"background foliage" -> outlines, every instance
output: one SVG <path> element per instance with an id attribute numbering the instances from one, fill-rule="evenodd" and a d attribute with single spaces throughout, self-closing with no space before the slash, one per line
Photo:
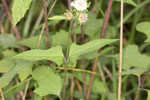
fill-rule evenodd
<path id="1" fill-rule="evenodd" d="M 63 17 L 64 13 L 69 10 L 67 0 L 1 0 L 0 3 L 0 92 L 1 96 L 0 100 L 117 100 L 118 77 L 119 53 L 120 5 L 120 0 L 113 0 L 110 17 L 105 36 L 100 38 L 105 21 L 108 4 L 111 0 L 88 0 L 91 4 L 88 10 L 88 20 L 84 25 L 74 24 L 70 27 L 70 22 Z M 149 8 L 150 0 L 124 0 L 124 36 L 123 71 L 121 74 L 123 78 L 122 83 L 123 84 L 122 91 L 122 100 L 150 100 L 150 82 L 149 78 L 150 62 L 150 12 L 150 6 Z M 45 12 L 49 15 L 48 16 L 44 14 Z M 46 28 L 49 28 L 47 33 Z"/>

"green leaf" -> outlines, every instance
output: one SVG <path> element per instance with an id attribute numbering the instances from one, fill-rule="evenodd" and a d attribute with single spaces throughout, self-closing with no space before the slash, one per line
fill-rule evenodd
<path id="1" fill-rule="evenodd" d="M 137 75 L 137 74 L 140 75 L 147 70 L 147 67 L 148 69 L 150 64 L 149 60 L 150 62 L 150 57 L 140 53 L 137 46 L 135 45 L 129 45 L 125 48 L 124 53 L 124 60 L 123 69 L 128 72 L 125 73 L 127 74 L 131 73 Z M 134 67 L 134 70 L 133 68 L 131 67 Z M 132 68 L 132 71 L 131 69 Z M 141 70 L 143 71 L 140 71 Z"/>
<path id="2" fill-rule="evenodd" d="M 32 63 L 20 60 L 17 60 L 16 63 L 16 65 L 11 68 L 8 73 L 5 73 L 0 79 L 0 88 L 2 88 L 8 85 L 9 83 L 14 77 L 16 75 L 21 71 L 25 69 L 24 68 L 30 64 Z"/>
<path id="3" fill-rule="evenodd" d="M 17 44 L 26 46 L 33 49 L 40 48 L 41 49 L 45 49 L 46 47 L 46 39 L 45 35 L 43 35 L 40 41 L 40 44 L 38 48 L 39 36 L 32 37 L 19 41 Z"/>
<path id="4" fill-rule="evenodd" d="M 12 8 L 12 11 L 13 23 L 15 25 L 22 19 L 29 8 L 32 1 L 33 0 L 14 0 Z"/>
<path id="5" fill-rule="evenodd" d="M 9 59 L 11 57 L 16 55 L 17 54 L 14 50 L 10 50 L 9 49 L 5 50 L 2 52 L 3 56 L 3 58 L 8 58 Z"/>
<path id="6" fill-rule="evenodd" d="M 66 17 L 64 16 L 54 16 L 47 19 L 50 19 L 48 20 L 57 21 L 66 20 Z"/>
<path id="7" fill-rule="evenodd" d="M 42 100 L 42 97 L 38 95 L 35 93 L 34 99 L 37 100 Z"/>
<path id="8" fill-rule="evenodd" d="M 55 47 L 54 47 L 47 50 L 42 50 L 36 49 L 27 51 L 22 53 L 15 56 L 13 57 L 16 59 L 22 59 L 31 61 L 46 60 L 50 60 L 54 62 L 59 65 L 61 65 L 63 62 L 64 56 L 63 55 L 62 48 L 59 46 Z"/>
<path id="9" fill-rule="evenodd" d="M 68 42 L 68 36 L 69 38 L 68 34 L 69 36 L 68 32 L 67 32 L 63 30 L 58 31 L 60 32 L 56 32 L 56 34 L 52 36 L 52 45 L 54 46 L 61 45 L 62 47 L 66 47 Z M 70 37 L 69 39 L 69 43 L 72 43 L 72 41 Z"/>
<path id="10" fill-rule="evenodd" d="M 10 97 L 13 96 L 18 92 L 22 90 L 24 90 L 25 86 L 26 86 L 26 82 L 28 80 L 26 80 L 24 81 L 23 81 L 15 85 L 4 92 L 4 94 L 5 94 Z"/>
<path id="11" fill-rule="evenodd" d="M 17 47 L 16 42 L 16 38 L 11 34 L 1 34 L 0 37 L 0 46 L 4 47 L 3 48 L 16 47 Z"/>
<path id="12" fill-rule="evenodd" d="M 18 72 L 20 80 L 23 81 L 30 75 L 32 74 L 32 68 L 33 64 L 30 62 L 23 61 L 25 62 L 21 61 L 16 65 L 18 66 L 22 66 L 24 68 L 22 69 Z"/>
<path id="13" fill-rule="evenodd" d="M 124 3 L 131 4 L 129 5 L 137 6 L 137 4 L 132 0 L 124 0 Z M 116 0 L 114 1 L 119 1 L 120 3 L 120 0 Z"/>
<path id="14" fill-rule="evenodd" d="M 7 72 L 12 68 L 16 65 L 15 64 L 14 61 L 13 61 L 9 59 L 2 59 L 4 60 L 0 60 L 0 72 L 2 73 L 3 72 Z"/>
<path id="15" fill-rule="evenodd" d="M 36 88 L 34 92 L 41 96 L 45 96 L 46 95 L 51 94 L 55 95 L 60 96 L 60 94 L 62 87 L 62 82 L 60 76 L 53 72 L 53 70 L 48 67 L 44 66 L 41 66 L 39 67 L 34 70 L 32 76 L 33 74 L 33 79 L 37 81 L 39 86 Z"/>
<path id="16" fill-rule="evenodd" d="M 150 63 L 149 60 L 150 62 L 150 57 L 147 56 L 140 53 L 137 46 L 135 45 L 129 45 L 125 48 L 124 55 L 124 67 L 122 68 L 126 69 L 130 69 L 132 67 L 147 68 Z"/>
<path id="17" fill-rule="evenodd" d="M 145 100 L 150 100 L 150 91 L 147 91 L 147 99 Z"/>
<path id="18" fill-rule="evenodd" d="M 78 59 L 79 59 L 80 56 L 87 54 L 91 52 L 94 52 L 95 50 L 95 52 L 99 49 L 105 46 L 106 45 L 110 44 L 117 41 L 117 39 L 96 39 L 98 40 L 94 40 L 82 45 L 78 45 L 74 43 L 71 45 L 69 56 L 70 60 L 74 62 L 75 61 Z"/>
<path id="19" fill-rule="evenodd" d="M 139 23 L 136 27 L 136 30 L 145 34 L 146 34 L 147 38 L 148 39 L 144 42 L 150 42 L 150 22 L 143 22 Z"/>
<path id="20" fill-rule="evenodd" d="M 97 19 L 95 14 L 91 12 L 88 14 L 88 19 L 86 23 L 85 24 L 85 35 L 86 33 L 89 37 L 90 36 L 91 39 L 98 38 L 99 38 L 99 34 L 98 34 L 100 30 L 100 27 L 104 26 L 103 25 L 103 19 Z M 81 29 L 80 28 L 80 30 L 81 30 Z"/>

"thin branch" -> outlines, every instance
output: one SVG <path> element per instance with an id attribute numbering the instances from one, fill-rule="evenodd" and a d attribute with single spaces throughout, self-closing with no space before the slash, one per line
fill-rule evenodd
<path id="1" fill-rule="evenodd" d="M 134 100 L 137 100 L 139 93 L 139 92 L 144 84 L 150 72 L 150 70 L 148 70 L 144 75 L 142 78 L 142 81 L 139 76 L 138 81 L 138 88 L 136 92 L 136 94 L 134 98 Z"/>
<path id="2" fill-rule="evenodd" d="M 97 64 L 101 78 L 103 82 L 106 82 L 106 79 L 102 68 L 99 62 Z"/>
<path id="3" fill-rule="evenodd" d="M 37 48 L 41 47 L 40 46 L 40 42 L 42 38 L 43 32 L 44 32 L 45 24 L 42 26 L 42 29 L 40 33 L 39 40 L 38 38 Z"/>
<path id="4" fill-rule="evenodd" d="M 24 94 L 22 100 L 27 100 L 24 98 L 26 98 L 28 87 L 29 89 L 30 80 L 31 79 L 29 79 L 26 84 L 25 91 L 24 89 Z"/>
<path id="5" fill-rule="evenodd" d="M 40 42 L 45 28 L 45 24 L 43 24 L 42 29 L 40 33 L 40 34 L 37 46 L 38 48 L 40 46 Z M 58 0 L 55 0 L 53 4 L 48 13 L 48 17 L 50 15 L 57 1 Z M 43 16 L 41 15 L 44 14 L 44 10 L 43 9 L 40 15 L 42 19 Z M 48 3 L 49 3 L 49 2 L 48 1 Z"/>
<path id="6" fill-rule="evenodd" d="M 76 79 L 75 78 L 75 82 L 80 93 L 81 91 L 82 93 L 82 87 L 78 80 Z"/>
<path id="7" fill-rule="evenodd" d="M 5 99 L 2 89 L 0 89 L 0 95 L 2 100 L 6 100 Z"/>
<path id="8" fill-rule="evenodd" d="M 71 95 L 70 96 L 71 100 L 74 100 L 73 93 L 74 95 L 74 77 L 71 78 L 71 82 L 70 93 Z"/>
<path id="9" fill-rule="evenodd" d="M 40 13 L 39 17 L 37 19 L 33 28 L 33 31 L 31 32 L 31 36 L 35 36 L 34 35 L 36 31 L 37 26 L 39 25 L 42 19 L 44 14 L 44 10 L 43 9 Z"/>
<path id="10" fill-rule="evenodd" d="M 114 1 L 110 0 L 109 1 L 108 6 L 105 19 L 104 24 L 101 35 L 101 38 L 104 38 L 105 36 L 105 35 L 107 28 L 110 17 L 110 15 L 112 7 L 112 2 Z"/>
<path id="11" fill-rule="evenodd" d="M 86 98 L 85 100 L 89 100 L 92 87 L 94 79 L 94 75 L 92 75 L 90 79 L 89 87 L 88 88 Z M 95 72 L 96 71 L 97 61 L 98 63 L 98 58 L 96 56 L 96 58 L 93 65 L 92 70 L 92 72 Z"/>
<path id="12" fill-rule="evenodd" d="M 87 91 L 86 85 L 87 87 L 86 80 L 86 74 L 87 73 L 83 72 L 82 76 L 83 80 L 84 94 L 85 99 L 86 99 Z M 82 24 L 81 27 L 81 35 L 82 43 L 85 43 L 85 35 L 84 28 L 84 24 Z M 82 62 L 82 65 L 81 67 L 84 71 L 85 68 L 85 60 L 80 61 Z"/>
<path id="13" fill-rule="evenodd" d="M 113 81 L 113 76 L 112 78 L 113 75 L 112 74 L 106 66 L 104 66 L 104 70 L 107 74 L 109 78 Z"/>
<path id="14" fill-rule="evenodd" d="M 22 39 L 18 30 L 17 27 L 16 27 L 13 25 L 11 13 L 10 14 L 9 8 L 7 4 L 6 0 L 2 0 L 2 3 L 6 11 L 8 16 L 8 20 L 9 20 L 12 26 L 13 30 L 15 33 L 18 40 L 21 40 Z"/>
<path id="15" fill-rule="evenodd" d="M 57 0 L 55 0 L 48 13 L 48 17 L 50 15 L 52 11 L 56 4 Z"/>
<path id="16" fill-rule="evenodd" d="M 123 58 L 123 12 L 124 8 L 123 10 L 124 6 L 124 0 L 121 0 L 121 10 L 120 15 L 121 13 L 120 20 L 120 58 L 119 71 L 118 85 L 118 100 L 121 100 L 121 94 L 122 82 L 122 78 L 121 74 L 122 72 Z"/>
<path id="17" fill-rule="evenodd" d="M 108 7 L 107 8 L 106 17 L 104 23 L 104 24 L 101 35 L 100 34 L 100 38 L 104 38 L 105 36 L 107 27 L 109 22 L 111 10 L 112 8 L 112 0 L 109 0 Z M 91 76 L 90 82 L 89 85 L 88 92 L 86 98 L 86 100 L 89 100 L 92 86 L 93 84 L 94 76 Z M 97 64 L 94 63 L 93 67 L 96 67 Z M 99 58 L 96 58 L 94 62 L 98 63 L 97 62 L 97 59 Z M 95 69 L 97 68 L 92 68 Z M 100 51 L 100 50 L 99 49 L 99 51 Z"/>
<path id="18" fill-rule="evenodd" d="M 47 2 L 44 0 L 43 0 L 43 4 L 44 14 L 45 25 L 46 33 L 47 44 L 47 48 L 51 47 L 50 46 L 49 33 L 48 20 L 47 7 Z"/>
<path id="19" fill-rule="evenodd" d="M 16 36 L 18 40 L 22 40 L 22 38 L 16 26 L 13 25 L 12 17 L 10 12 L 9 9 L 8 5 L 6 1 L 7 0 L 2 0 L 2 3 L 5 9 L 8 16 L 8 19 L 11 24 L 11 25 Z M 26 50 L 22 45 L 22 50 L 25 51 Z"/>

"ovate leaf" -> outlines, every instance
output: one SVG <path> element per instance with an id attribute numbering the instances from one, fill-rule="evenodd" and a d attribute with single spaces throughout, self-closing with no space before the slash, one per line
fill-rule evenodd
<path id="1" fill-rule="evenodd" d="M 68 32 L 67 32 L 63 30 L 58 31 L 60 32 L 56 32 L 56 34 L 52 36 L 52 45 L 55 46 L 60 45 L 64 47 L 66 47 L 69 41 L 70 44 L 72 41 L 70 37 L 68 41 L 68 36 L 69 38 L 68 34 L 69 36 Z"/>
<path id="2" fill-rule="evenodd" d="M 8 72 L 9 70 L 15 66 L 15 65 L 14 61 L 13 61 L 9 59 L 2 59 L 4 60 L 0 60 L 0 73 L 4 72 Z"/>
<path id="3" fill-rule="evenodd" d="M 16 65 L 11 68 L 8 73 L 5 73 L 0 79 L 0 88 L 2 88 L 8 85 L 9 83 L 14 77 L 16 75 L 21 71 L 25 69 L 23 68 L 29 65 L 27 64 L 30 64 L 30 62 L 22 61 L 23 60 L 18 60 L 17 62 L 16 60 Z"/>
<path id="4" fill-rule="evenodd" d="M 22 40 L 18 42 L 19 45 L 23 45 L 33 49 L 40 48 L 41 49 L 45 49 L 46 47 L 46 38 L 44 34 L 40 40 L 39 48 L 38 46 L 40 36 L 39 38 L 39 36 L 32 37 L 25 39 Z"/>
<path id="5" fill-rule="evenodd" d="M 13 23 L 15 26 L 21 19 L 21 17 L 22 19 L 29 8 L 32 1 L 33 0 L 14 0 L 12 8 L 12 11 Z"/>
<path id="6" fill-rule="evenodd" d="M 138 75 L 138 76 L 145 72 L 149 67 L 150 63 L 149 60 L 150 62 L 150 57 L 140 53 L 137 46 L 135 45 L 129 45 L 125 48 L 124 53 L 124 58 L 123 69 L 126 71 L 122 73 L 125 74 L 131 74 Z"/>
<path id="7" fill-rule="evenodd" d="M 148 39 L 144 42 L 150 42 L 150 22 L 143 22 L 139 23 L 136 27 L 136 30 L 145 34 L 146 34 L 147 38 Z"/>
<path id="8" fill-rule="evenodd" d="M 41 66 L 39 67 L 34 70 L 32 76 L 33 74 L 33 79 L 36 80 L 39 86 L 36 88 L 34 92 L 41 96 L 45 96 L 46 95 L 51 94 L 55 95 L 60 96 L 60 94 L 62 86 L 62 81 L 59 75 L 53 72 L 53 70 L 48 67 L 44 66 Z"/>
<path id="9" fill-rule="evenodd" d="M 23 81 L 30 75 L 32 74 L 32 68 L 33 64 L 31 62 L 23 61 L 19 61 L 16 66 L 22 66 L 24 68 L 22 69 L 18 72 L 20 80 Z"/>
<path id="10" fill-rule="evenodd" d="M 150 63 L 149 60 L 150 62 L 150 57 L 149 57 L 145 55 L 140 53 L 137 46 L 135 45 L 130 45 L 128 46 L 127 46 L 124 52 L 124 67 L 122 68 L 126 69 L 130 69 L 131 67 L 146 68 L 147 68 Z"/>
<path id="11" fill-rule="evenodd" d="M 54 62 L 59 65 L 61 65 L 63 62 L 63 58 L 64 58 L 62 50 L 63 49 L 59 46 L 55 47 L 54 47 L 47 50 L 42 50 L 36 49 L 27 51 L 17 55 L 13 58 L 18 59 L 22 59 L 31 61 L 46 60 L 50 60 Z"/>
<path id="12" fill-rule="evenodd" d="M 91 53 L 89 52 L 94 52 L 95 50 L 95 52 L 99 49 L 105 46 L 106 45 L 110 44 L 118 40 L 116 39 L 96 39 L 98 40 L 94 40 L 82 45 L 78 45 L 74 43 L 71 45 L 69 56 L 70 60 L 75 60 L 79 59 L 80 56 L 86 54 Z"/>
<path id="13" fill-rule="evenodd" d="M 17 47 L 16 42 L 16 38 L 11 34 L 1 34 L 0 37 L 0 46 L 4 48 L 15 47 Z"/>

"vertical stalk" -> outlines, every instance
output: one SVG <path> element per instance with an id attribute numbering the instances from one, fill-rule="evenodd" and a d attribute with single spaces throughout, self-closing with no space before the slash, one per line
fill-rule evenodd
<path id="1" fill-rule="evenodd" d="M 122 78 L 121 74 L 122 72 L 123 58 L 123 12 L 124 4 L 124 0 L 121 0 L 121 10 L 120 15 L 121 13 L 120 20 L 120 60 L 119 69 L 119 73 L 118 86 L 118 100 L 121 100 L 121 92 L 122 82 Z"/>
<path id="2" fill-rule="evenodd" d="M 0 95 L 2 100 L 6 100 L 5 99 L 2 89 L 0 87 Z"/>
<path id="3" fill-rule="evenodd" d="M 104 25 L 102 31 L 101 38 L 104 38 L 105 36 L 105 35 L 107 28 L 110 17 L 110 16 L 112 5 L 113 0 L 109 0 L 108 6 L 106 14 L 106 19 L 105 17 Z"/>
<path id="4" fill-rule="evenodd" d="M 47 8 L 47 5 L 48 7 L 46 0 L 43 0 L 43 4 L 44 14 L 45 26 L 46 34 L 47 44 L 47 48 L 49 48 L 50 47 L 49 34 L 48 19 Z"/>
<path id="5" fill-rule="evenodd" d="M 66 56 L 65 63 L 68 64 L 69 60 L 69 56 L 70 44 L 71 46 L 70 40 L 72 32 L 71 29 L 72 31 L 72 21 L 70 21 L 69 29 L 68 36 L 67 44 L 68 42 L 67 47 Z M 67 70 L 65 66 L 64 69 L 64 83 L 63 96 L 62 100 L 66 100 L 66 92 L 67 80 L 68 80 L 67 75 Z"/>
<path id="6" fill-rule="evenodd" d="M 134 21 L 133 20 L 131 31 L 129 39 L 129 43 L 134 43 L 134 39 L 136 30 L 136 25 L 143 12 L 144 8 L 144 5 L 141 9 L 137 10 L 137 12 L 135 14 L 133 19 Z M 140 0 L 137 0 L 137 3 L 140 4 Z"/>
<path id="7" fill-rule="evenodd" d="M 104 24 L 101 35 L 100 34 L 100 38 L 104 38 L 105 36 L 107 27 L 109 22 L 111 10 L 112 8 L 112 2 L 114 1 L 110 0 L 109 0 L 106 14 L 106 18 L 105 19 Z M 90 79 L 89 86 L 87 91 L 86 100 L 89 100 L 92 86 L 93 84 L 94 79 L 94 75 L 92 75 Z M 98 58 L 97 56 L 96 58 L 93 65 L 92 71 L 95 72 Z"/>

